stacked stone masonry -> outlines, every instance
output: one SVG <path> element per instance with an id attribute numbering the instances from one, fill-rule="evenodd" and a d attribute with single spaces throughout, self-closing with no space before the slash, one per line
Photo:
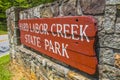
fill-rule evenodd
<path id="1" fill-rule="evenodd" d="M 99 80 L 119 80 L 120 78 L 120 0 L 57 0 L 53 3 L 43 4 L 29 9 L 25 9 L 14 7 L 11 8 L 6 11 L 7 19 L 7 23 L 9 34 L 10 51 L 11 57 L 11 61 L 14 61 L 20 65 L 22 65 L 26 70 L 29 69 L 30 73 L 34 73 L 36 76 L 37 80 Z M 18 21 L 22 19 L 41 18 L 57 17 L 68 16 L 83 16 L 81 15 L 92 16 L 96 19 L 98 30 L 98 32 L 96 37 L 96 41 L 95 48 L 97 54 L 98 60 L 99 61 L 97 71 L 95 75 L 89 75 L 81 71 L 75 69 L 65 64 L 55 60 L 47 56 L 35 51 L 32 49 L 28 48 L 22 44 L 20 42 L 20 32 L 18 26 Z"/>

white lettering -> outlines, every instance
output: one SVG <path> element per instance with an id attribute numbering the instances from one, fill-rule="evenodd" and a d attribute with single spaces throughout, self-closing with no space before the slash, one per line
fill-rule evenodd
<path id="1" fill-rule="evenodd" d="M 55 42 L 55 51 L 56 55 L 58 52 L 60 56 L 61 55 L 60 48 L 60 46 L 58 42 Z"/>
<path id="2" fill-rule="evenodd" d="M 67 24 L 62 25 L 64 26 L 64 38 L 71 39 L 71 36 L 67 36 L 68 32 L 70 35 L 70 31 L 68 29 L 71 27 L 69 26 L 71 25 Z M 67 29 L 67 27 L 68 27 L 68 28 Z"/>
<path id="3" fill-rule="evenodd" d="M 56 24 L 57 28 L 57 33 L 59 38 L 61 34 L 61 37 L 63 37 L 62 30 L 62 25 L 60 24 Z"/>
<path id="4" fill-rule="evenodd" d="M 64 45 L 66 44 L 62 43 L 62 56 L 66 56 L 64 57 L 69 58 L 68 54 L 66 48 L 67 50 L 68 44 Z"/>
<path id="5" fill-rule="evenodd" d="M 39 33 L 39 26 L 36 22 L 34 25 L 35 31 L 35 33 Z"/>
<path id="6" fill-rule="evenodd" d="M 45 24 L 40 24 L 36 23 L 34 24 L 29 24 L 30 30 L 30 32 L 34 33 L 38 33 L 37 34 L 39 33 L 42 34 L 49 35 L 48 30 L 48 25 L 44 23 Z"/>
<path id="7" fill-rule="evenodd" d="M 88 42 L 90 42 L 89 38 L 86 33 L 87 31 L 87 27 L 88 29 L 89 25 L 84 25 L 70 24 L 52 24 L 50 27 L 50 31 L 52 35 L 52 36 L 56 37 L 60 37 L 68 39 L 79 40 L 83 41 L 86 40 Z M 29 23 L 30 24 L 26 23 L 22 23 L 24 24 L 20 23 L 20 30 L 26 31 L 30 31 L 30 32 L 38 34 L 49 35 L 48 28 L 48 24 L 44 23 L 43 24 L 41 23 L 42 24 L 34 23 L 35 24 Z M 32 41 L 32 40 L 31 38 L 31 43 L 36 44 L 36 43 Z M 33 38 L 34 40 L 34 37 Z"/>
<path id="8" fill-rule="evenodd" d="M 52 51 L 54 54 L 54 49 L 51 39 L 49 42 L 49 51 L 53 50 Z"/>
<path id="9" fill-rule="evenodd" d="M 77 40 L 79 40 L 79 36 L 78 38 L 75 38 L 75 34 L 77 34 L 77 31 L 74 30 L 76 26 L 77 29 L 76 30 L 78 29 L 78 25 L 74 24 L 73 25 L 72 23 L 71 28 L 72 39 Z"/>
<path id="10" fill-rule="evenodd" d="M 37 41 L 37 47 L 41 47 L 40 42 L 40 37 L 38 37 L 36 43 Z"/>
<path id="11" fill-rule="evenodd" d="M 41 47 L 40 42 L 40 37 L 34 36 L 27 34 L 25 36 L 25 42 L 29 44 L 31 44 L 38 47 Z"/>
<path id="12" fill-rule="evenodd" d="M 45 50 L 47 50 L 59 55 L 66 58 L 69 58 L 69 56 L 67 52 L 67 50 L 68 44 L 61 43 L 60 45 L 60 43 L 56 41 L 55 41 L 53 44 L 51 40 L 49 40 L 45 39 Z M 54 45 L 54 46 L 53 47 L 53 45 Z"/>
<path id="13" fill-rule="evenodd" d="M 52 24 L 51 26 L 51 30 L 52 36 L 57 37 L 62 37 L 68 39 L 79 40 L 83 41 L 84 39 L 85 36 L 85 40 L 88 42 L 90 42 L 90 41 L 87 35 L 86 36 L 86 31 L 88 27 L 88 25 L 84 25 L 70 24 Z"/>
<path id="14" fill-rule="evenodd" d="M 19 26 L 20 30 L 25 31 L 29 32 L 27 31 L 29 31 L 29 27 L 28 23 L 20 23 Z"/>
<path id="15" fill-rule="evenodd" d="M 85 25 L 84 31 L 83 29 L 83 25 L 80 25 L 80 29 L 81 41 L 83 41 L 83 37 L 84 35 L 87 41 L 87 42 L 91 42 L 90 41 L 87 36 L 85 32 L 88 26 L 89 25 Z"/>
<path id="16" fill-rule="evenodd" d="M 56 35 L 53 30 L 55 26 L 55 24 L 52 24 L 51 29 L 52 34 L 55 38 Z"/>
<path id="17" fill-rule="evenodd" d="M 48 25 L 46 24 L 45 23 L 43 28 L 44 34 L 49 35 L 48 30 Z"/>
<path id="18" fill-rule="evenodd" d="M 46 38 L 45 41 L 45 49 L 46 51 L 49 46 L 49 42 Z"/>

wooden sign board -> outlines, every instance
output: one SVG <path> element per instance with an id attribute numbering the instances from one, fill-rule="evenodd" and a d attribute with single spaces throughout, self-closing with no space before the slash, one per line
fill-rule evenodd
<path id="1" fill-rule="evenodd" d="M 69 17 L 51 18 L 31 19 L 24 20 L 20 20 L 19 22 L 19 26 L 21 35 L 20 34 L 21 39 L 21 43 L 38 51 L 51 57 L 67 64 L 73 67 L 85 72 L 89 74 L 93 74 L 96 72 L 97 60 L 95 50 L 94 48 L 95 38 L 97 30 L 95 23 L 95 21 L 92 17 L 86 16 L 75 16 L 73 17 Z"/>

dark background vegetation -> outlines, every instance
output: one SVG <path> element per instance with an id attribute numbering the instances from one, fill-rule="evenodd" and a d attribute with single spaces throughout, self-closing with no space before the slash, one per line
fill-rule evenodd
<path id="1" fill-rule="evenodd" d="M 6 20 L 6 12 L 5 14 L 6 9 L 7 9 L 13 6 L 17 6 L 25 8 L 28 8 L 36 6 L 42 4 L 52 2 L 56 0 L 0 0 L 0 30 L 7 31 Z"/>

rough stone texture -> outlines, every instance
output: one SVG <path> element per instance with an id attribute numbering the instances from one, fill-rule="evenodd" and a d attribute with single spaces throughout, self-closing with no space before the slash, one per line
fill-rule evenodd
<path id="1" fill-rule="evenodd" d="M 100 53 L 102 53 L 98 56 L 102 58 L 100 59 L 99 63 L 104 64 L 106 64 L 114 66 L 114 54 L 115 54 L 113 50 L 109 48 L 100 48 Z"/>
<path id="2" fill-rule="evenodd" d="M 34 8 L 30 8 L 32 9 L 29 9 L 22 11 L 19 13 L 20 17 L 20 19 L 27 19 L 34 18 L 33 11 Z"/>
<path id="3" fill-rule="evenodd" d="M 106 0 L 106 5 L 113 5 L 120 4 L 120 0 Z"/>
<path id="4" fill-rule="evenodd" d="M 102 79 L 99 80 L 119 80 L 120 76 L 120 70 L 119 69 L 109 65 L 99 65 L 99 67 L 103 68 L 101 69 L 100 70 L 100 71 Z M 114 77 L 113 78 L 113 76 L 114 76 Z"/>
<path id="5" fill-rule="evenodd" d="M 27 16 L 28 19 L 33 18 L 34 18 L 33 13 L 33 8 L 30 8 L 32 9 L 28 9 L 26 12 Z"/>
<path id="6" fill-rule="evenodd" d="M 16 53 L 15 48 L 15 44 L 17 45 L 21 44 L 20 43 L 20 39 L 17 39 L 20 37 L 19 33 L 17 29 L 18 27 L 18 23 L 17 22 L 19 19 L 19 13 L 21 9 L 22 8 L 11 7 L 10 9 L 6 10 L 7 22 L 8 29 L 9 31 L 8 36 L 9 38 L 10 48 L 11 62 L 15 57 L 15 51 Z M 18 44 L 18 43 L 19 43 L 20 44 Z"/>
<path id="7" fill-rule="evenodd" d="M 120 0 L 57 0 L 55 2 L 43 5 L 41 5 L 28 9 L 27 9 L 20 11 L 22 9 L 14 7 L 13 7 L 7 10 L 6 12 L 9 37 L 11 59 L 11 61 L 14 60 L 20 65 L 21 65 L 33 75 L 34 73 L 38 80 L 99 80 L 119 80 L 120 76 L 120 60 L 118 56 L 119 56 L 120 50 L 120 6 Z M 68 65 L 66 65 L 66 64 L 51 58 L 36 51 L 23 45 L 17 46 L 20 42 L 20 35 L 18 25 L 18 20 L 21 19 L 41 18 L 55 17 L 66 16 L 82 16 L 80 15 L 88 16 L 88 15 L 93 17 L 97 21 L 96 25 L 98 29 L 98 32 L 96 38 L 96 42 L 95 46 L 96 54 L 98 58 L 99 62 L 98 63 L 98 67 L 95 75 L 89 75 L 87 74 L 72 68 Z"/>
<path id="8" fill-rule="evenodd" d="M 65 16 L 72 15 L 70 16 L 75 16 L 77 11 L 76 7 L 77 3 L 76 5 L 76 0 L 64 0 L 62 3 L 61 10 L 60 8 L 61 15 Z M 68 9 L 68 7 L 69 7 L 69 8 Z"/>
<path id="9" fill-rule="evenodd" d="M 81 7 L 80 2 L 81 1 L 77 0 L 76 5 L 77 3 L 77 14 L 75 14 L 79 16 L 83 15 L 83 13 Z"/>
<path id="10" fill-rule="evenodd" d="M 120 33 L 120 18 L 117 18 L 117 20 L 115 26 L 115 31 L 116 33 Z"/>
<path id="11" fill-rule="evenodd" d="M 40 18 L 41 16 L 40 12 L 41 12 L 40 8 L 41 9 L 42 6 L 43 8 L 43 5 L 39 5 L 41 6 L 33 7 L 33 17 L 36 18 Z"/>
<path id="12" fill-rule="evenodd" d="M 114 33 L 114 31 L 115 27 L 114 29 L 115 25 L 116 13 L 116 6 L 106 6 L 105 11 L 105 16 L 104 14 L 105 20 L 103 24 L 103 28 L 104 27 L 106 33 Z"/>
<path id="13" fill-rule="evenodd" d="M 94 80 L 96 78 L 92 78 L 90 75 L 89 77 L 86 73 L 86 76 L 85 76 L 81 74 L 75 73 L 77 72 L 70 70 L 72 69 L 68 69 L 68 68 L 63 66 L 59 64 L 57 64 L 54 62 L 50 60 L 45 58 L 42 56 L 38 55 L 34 52 L 24 48 L 21 46 L 17 46 L 16 55 L 16 62 L 18 62 L 20 64 L 25 65 L 23 66 L 27 69 L 30 69 L 30 71 L 35 73 L 38 79 L 38 80 L 42 79 L 40 80 L 44 79 L 42 80 L 82 80 L 80 79 L 87 80 L 92 80 L 90 79 Z M 88 78 L 86 77 L 87 75 L 88 77 Z"/>
<path id="14" fill-rule="evenodd" d="M 19 14 L 20 10 L 23 10 L 21 8 L 17 7 L 11 7 L 10 9 L 6 10 L 6 16 L 8 16 L 11 20 L 16 21 L 20 20 L 19 19 Z M 17 17 L 16 18 L 16 16 L 17 16 Z"/>
<path id="15" fill-rule="evenodd" d="M 112 35 L 107 35 L 103 36 L 102 40 L 100 41 L 103 43 L 101 43 L 103 47 L 108 47 L 118 49 L 120 49 L 120 42 L 119 44 L 120 40 L 120 35 L 114 34 Z"/>
<path id="16" fill-rule="evenodd" d="M 120 9 L 120 5 L 117 5 L 117 9 Z"/>
<path id="17" fill-rule="evenodd" d="M 103 26 L 100 25 L 103 25 L 104 20 L 104 16 L 94 16 L 95 19 L 97 23 L 96 22 L 96 26 L 98 26 L 98 31 L 99 31 L 103 30 Z"/>
<path id="18" fill-rule="evenodd" d="M 53 15 L 52 11 L 50 7 L 50 5 L 45 5 L 47 6 L 43 6 L 45 7 L 41 9 L 41 13 L 39 14 L 41 14 L 41 18 L 44 18 L 53 17 Z"/>
<path id="19" fill-rule="evenodd" d="M 59 6 L 60 2 L 57 1 L 51 4 L 51 10 L 53 14 L 54 18 L 55 17 L 59 16 Z"/>
<path id="20" fill-rule="evenodd" d="M 120 17 L 120 5 L 117 5 L 117 15 L 116 13 L 117 17 Z"/>
<path id="21" fill-rule="evenodd" d="M 25 19 L 25 15 L 27 15 L 23 12 L 25 11 L 20 11 L 19 15 L 20 13 L 20 19 Z"/>
<path id="22" fill-rule="evenodd" d="M 105 0 L 80 0 L 82 10 L 84 14 L 94 14 L 92 15 L 98 14 L 102 14 L 104 11 L 105 4 Z"/>

